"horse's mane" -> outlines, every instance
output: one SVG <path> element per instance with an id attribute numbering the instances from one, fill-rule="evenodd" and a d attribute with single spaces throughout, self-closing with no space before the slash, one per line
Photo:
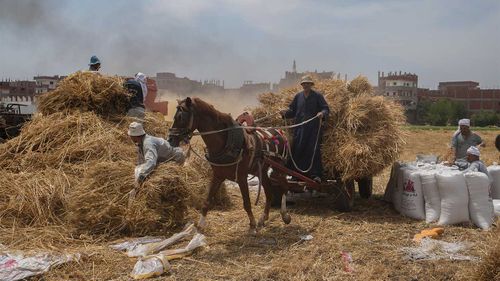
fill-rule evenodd
<path id="1" fill-rule="evenodd" d="M 204 114 L 209 116 L 210 117 L 216 122 L 220 122 L 225 124 L 229 126 L 233 124 L 233 118 L 228 114 L 219 111 L 212 105 L 208 103 L 197 97 L 196 97 L 191 100 L 193 100 L 193 104 L 197 111 Z"/>

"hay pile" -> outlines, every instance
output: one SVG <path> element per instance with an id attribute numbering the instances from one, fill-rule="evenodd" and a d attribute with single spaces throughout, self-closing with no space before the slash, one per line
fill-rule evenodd
<path id="1" fill-rule="evenodd" d="M 85 112 L 91 111 L 103 116 L 125 115 L 130 96 L 123 86 L 123 79 L 119 77 L 115 77 L 105 76 L 98 73 L 85 71 L 80 71 L 70 75 L 59 83 L 56 89 L 39 97 L 37 110 L 45 115 L 61 112 L 67 113 L 76 111 Z"/>
<path id="2" fill-rule="evenodd" d="M 325 174 L 329 177 L 333 177 L 338 171 L 343 180 L 357 179 L 377 174 L 397 159 L 404 143 L 404 135 L 401 126 L 406 122 L 402 106 L 381 97 L 371 95 L 372 88 L 367 79 L 360 76 L 348 83 L 342 80 L 320 80 L 315 85 L 315 89 L 323 94 L 330 108 L 330 115 L 325 125 L 323 144 L 321 148 Z M 263 126 L 276 126 L 283 125 L 284 121 L 274 113 L 287 108 L 296 93 L 303 89 L 296 87 L 283 90 L 279 93 L 266 93 L 259 96 L 259 106 L 251 110 L 256 119 L 275 114 L 275 115 L 257 124 Z"/>
<path id="3" fill-rule="evenodd" d="M 183 166 L 171 163 L 161 164 L 139 190 L 135 199 L 129 205 L 128 192 L 134 188 L 134 166 L 136 159 L 136 149 L 127 135 L 127 128 L 132 119 L 114 114 L 119 112 L 124 98 L 123 92 L 113 83 L 117 78 L 78 72 L 61 82 L 62 87 L 44 96 L 41 103 L 40 114 L 24 126 L 19 136 L 0 146 L 0 168 L 3 172 L 0 181 L 0 227 L 35 227 L 63 225 L 79 234 L 103 234 L 108 236 L 139 235 L 166 230 L 185 223 L 185 215 L 188 208 L 199 207 L 209 181 L 210 171 L 207 163 L 194 163 Z M 147 113 L 144 125 L 146 133 L 166 138 L 168 126 L 162 115 Z M 220 202 L 227 204 L 228 196 L 222 191 L 218 197 Z M 53 112 L 54 107 L 61 112 Z"/>
<path id="4" fill-rule="evenodd" d="M 475 269 L 470 276 L 470 280 L 479 280 L 483 281 L 492 280 L 500 280 L 500 239 L 498 239 L 500 232 L 500 228 L 496 227 L 495 229 L 491 230 L 490 238 L 487 242 L 488 249 Z M 500 222 L 498 219 L 497 222 Z"/>

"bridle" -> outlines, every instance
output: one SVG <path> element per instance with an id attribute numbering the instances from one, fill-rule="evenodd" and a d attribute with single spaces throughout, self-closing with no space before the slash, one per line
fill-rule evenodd
<path id="1" fill-rule="evenodd" d="M 181 128 L 169 128 L 168 132 L 169 136 L 172 136 L 177 137 L 182 140 L 189 142 L 193 135 L 193 131 L 196 130 L 193 128 L 194 118 L 194 112 L 191 110 L 187 110 L 183 107 L 181 105 L 177 105 L 177 110 L 174 116 L 174 123 L 180 111 L 180 119 L 183 120 L 189 115 L 189 119 L 188 126 Z"/>

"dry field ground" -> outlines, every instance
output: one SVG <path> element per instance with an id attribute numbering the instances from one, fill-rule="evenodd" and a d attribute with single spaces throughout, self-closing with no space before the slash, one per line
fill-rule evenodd
<path id="1" fill-rule="evenodd" d="M 388 204 L 381 200 L 388 177 L 387 170 L 375 178 L 373 198 L 367 200 L 356 198 L 354 210 L 349 213 L 340 213 L 329 209 L 329 199 L 313 199 L 300 201 L 291 208 L 292 222 L 289 226 L 282 223 L 277 210 L 272 210 L 270 223 L 255 236 L 247 235 L 248 218 L 241 207 L 241 199 L 238 190 L 230 190 L 233 204 L 228 210 L 216 210 L 209 213 L 206 234 L 210 246 L 183 260 L 172 261 L 172 272 L 154 280 L 472 280 L 470 274 L 478 265 L 478 261 L 408 261 L 400 248 L 414 245 L 413 235 L 428 227 L 425 223 L 402 217 Z M 81 252 L 83 257 L 80 262 L 61 266 L 34 280 L 126 280 L 136 261 L 108 248 L 109 241 L 96 241 L 86 237 L 67 237 L 63 235 L 57 239 L 47 229 L 28 231 L 2 230 L 3 245 L 24 249 L 35 247 Z M 491 231 L 485 232 L 468 225 L 446 227 L 442 240 L 449 242 L 469 242 L 473 245 L 464 254 L 482 257 L 500 233 L 497 226 Z M 401 160 L 412 161 L 419 152 L 445 154 L 452 131 L 410 131 Z M 500 131 L 484 131 L 480 133 L 489 145 L 482 152 L 488 165 L 500 159 L 493 145 L 494 138 Z M 342 250 L 351 253 L 353 273 L 346 273 L 340 254 Z M 300 243 L 300 235 L 311 234 L 314 239 Z M 253 207 L 258 217 L 262 211 L 262 207 Z M 198 216 L 194 212 L 189 215 L 194 221 Z M 256 194 L 252 193 L 252 201 Z M 45 235 L 51 239 L 47 241 Z"/>

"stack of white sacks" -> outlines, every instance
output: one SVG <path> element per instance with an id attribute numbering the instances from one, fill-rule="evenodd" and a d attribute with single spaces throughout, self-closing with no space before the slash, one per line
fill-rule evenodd
<path id="1" fill-rule="evenodd" d="M 485 174 L 480 172 L 469 172 L 464 174 L 455 167 L 450 167 L 438 164 L 430 164 L 418 163 L 396 163 L 393 167 L 385 195 L 386 200 L 391 201 L 397 211 L 404 215 L 415 219 L 424 220 L 428 223 L 437 222 L 438 225 L 448 225 L 471 222 L 482 229 L 489 229 L 494 221 L 495 214 L 500 216 L 500 200 L 493 199 L 500 199 L 500 165 L 495 165 L 488 167 L 490 178 Z"/>

